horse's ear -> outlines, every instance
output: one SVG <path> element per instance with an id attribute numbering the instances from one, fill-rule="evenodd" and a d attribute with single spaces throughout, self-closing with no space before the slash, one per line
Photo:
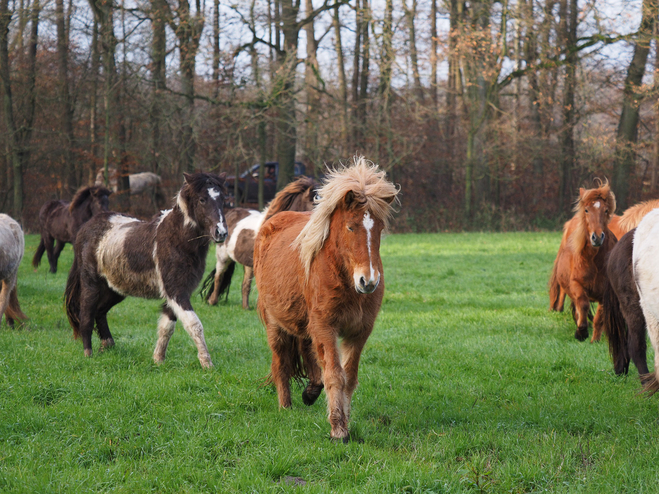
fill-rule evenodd
<path id="1" fill-rule="evenodd" d="M 222 172 L 222 173 L 218 175 L 218 178 L 223 185 L 226 180 L 227 173 L 226 172 Z"/>
<path id="2" fill-rule="evenodd" d="M 350 190 L 345 194 L 344 198 L 344 202 L 346 207 L 346 209 L 350 209 L 354 204 L 356 199 L 355 194 L 352 190 Z"/>
<path id="3" fill-rule="evenodd" d="M 390 205 L 394 202 L 397 196 L 395 195 L 394 195 L 387 197 L 383 198 L 386 203 Z"/>
<path id="4" fill-rule="evenodd" d="M 185 184 L 189 184 L 192 179 L 192 175 L 185 172 L 183 173 L 184 177 L 184 182 Z"/>
<path id="5" fill-rule="evenodd" d="M 586 189 L 584 189 L 583 187 L 579 189 L 579 196 L 581 199 L 584 195 Z"/>

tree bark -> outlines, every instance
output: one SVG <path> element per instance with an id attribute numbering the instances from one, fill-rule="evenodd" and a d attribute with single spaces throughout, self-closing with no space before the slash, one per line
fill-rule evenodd
<path id="1" fill-rule="evenodd" d="M 419 101 L 423 102 L 424 98 L 423 89 L 421 84 L 418 63 L 418 57 L 416 39 L 416 34 L 415 21 L 417 9 L 417 0 L 412 0 L 412 6 L 410 10 L 407 5 L 407 0 L 404 0 L 404 8 L 408 31 L 409 52 L 412 70 L 414 85 L 414 93 Z"/>
<path id="2" fill-rule="evenodd" d="M 151 8 L 152 26 L 152 37 L 151 56 L 152 90 L 150 106 L 151 150 L 150 154 L 151 162 L 150 170 L 159 175 L 162 175 L 162 165 L 160 160 L 161 140 L 160 132 L 161 116 L 161 104 L 162 92 L 166 87 L 166 79 L 165 72 L 167 7 L 164 0 L 153 0 Z"/>
<path id="3" fill-rule="evenodd" d="M 341 33 L 339 10 L 338 4 L 334 9 L 333 16 L 333 24 L 335 35 L 335 49 L 337 57 L 339 84 L 339 93 L 341 108 L 341 143 L 347 148 L 349 144 L 348 141 L 348 118 L 347 83 Z"/>

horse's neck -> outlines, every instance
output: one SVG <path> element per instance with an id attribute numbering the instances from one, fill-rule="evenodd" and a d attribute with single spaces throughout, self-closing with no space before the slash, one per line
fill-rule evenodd
<path id="1" fill-rule="evenodd" d="M 208 235 L 204 235 L 197 223 L 191 224 L 186 224 L 184 214 L 178 205 L 175 205 L 171 212 L 161 221 L 157 228 L 160 230 L 162 228 L 169 230 L 169 234 L 174 239 L 179 239 L 174 243 L 180 245 L 183 250 L 189 250 L 208 249 Z"/>
<path id="2" fill-rule="evenodd" d="M 75 228 L 79 228 L 82 224 L 88 221 L 93 215 L 91 205 L 91 200 L 87 199 L 78 207 L 74 211 L 71 215 Z"/>

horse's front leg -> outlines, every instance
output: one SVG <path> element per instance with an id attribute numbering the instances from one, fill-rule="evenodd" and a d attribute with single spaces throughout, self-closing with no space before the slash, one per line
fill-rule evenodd
<path id="1" fill-rule="evenodd" d="M 198 358 L 203 368 L 212 368 L 213 364 L 205 341 L 203 325 L 194 311 L 188 297 L 185 298 L 181 297 L 177 299 L 167 298 L 167 304 L 172 310 L 175 315 L 181 322 L 184 328 L 196 344 L 198 351 Z"/>
<path id="2" fill-rule="evenodd" d="M 353 394 L 358 384 L 358 370 L 360 358 L 362 352 L 370 331 L 366 331 L 360 338 L 354 339 L 344 339 L 341 346 L 342 364 L 346 374 L 346 380 L 345 399 L 344 412 L 346 416 L 346 420 L 350 419 L 351 402 Z"/>
<path id="3" fill-rule="evenodd" d="M 309 382 L 302 394 L 304 404 L 308 406 L 313 405 L 322 392 L 324 386 L 322 379 L 322 370 L 319 365 L 313 350 L 313 345 L 311 339 L 305 339 L 300 342 L 300 350 L 303 361 L 303 363 Z"/>
<path id="4" fill-rule="evenodd" d="M 331 438 L 347 441 L 349 436 L 348 425 L 348 419 L 345 413 L 346 392 L 346 374 L 341 364 L 335 333 L 331 328 L 325 328 L 319 329 L 317 325 L 310 323 L 309 327 L 315 330 L 311 334 L 320 363 L 323 369 L 323 378 L 328 404 L 328 417 L 331 427 Z"/>
<path id="5" fill-rule="evenodd" d="M 648 335 L 655 353 L 654 362 L 654 368 L 652 373 L 640 376 L 643 384 L 643 389 L 650 394 L 653 394 L 659 390 L 659 322 L 652 312 L 644 307 L 644 304 L 641 305 L 646 322 Z"/>
<path id="6" fill-rule="evenodd" d="M 54 248 L 53 256 L 54 260 L 55 268 L 56 270 L 59 257 L 66 243 L 60 240 L 56 240 Z"/>
<path id="7" fill-rule="evenodd" d="M 593 321 L 593 332 L 591 340 L 591 344 L 595 342 L 600 341 L 603 328 L 602 313 L 603 311 L 601 303 L 598 303 L 598 307 L 595 314 Z"/>
<path id="8" fill-rule="evenodd" d="M 242 286 L 242 305 L 244 310 L 249 310 L 249 297 L 251 289 L 252 280 L 254 276 L 253 268 L 245 265 L 244 268 L 244 274 Z"/>
<path id="9" fill-rule="evenodd" d="M 163 305 L 161 315 L 158 322 L 158 339 L 153 357 L 155 362 L 158 364 L 164 361 L 169 341 L 174 332 L 177 318 L 172 309 L 168 305 Z"/>
<path id="10" fill-rule="evenodd" d="M 54 257 L 55 239 L 51 236 L 46 234 L 43 238 L 47 256 L 49 263 L 50 269 L 50 273 L 57 273 L 57 258 Z"/>
<path id="11" fill-rule="evenodd" d="M 581 285 L 573 282 L 570 286 L 571 298 L 573 298 L 573 305 L 576 312 L 575 321 L 577 325 L 577 330 L 575 333 L 575 338 L 580 341 L 585 341 L 588 337 L 588 317 L 590 309 L 590 303 L 589 298 Z"/>

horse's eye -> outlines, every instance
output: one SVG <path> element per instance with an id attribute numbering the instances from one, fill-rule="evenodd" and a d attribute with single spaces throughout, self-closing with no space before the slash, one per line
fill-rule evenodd
<path id="1" fill-rule="evenodd" d="M 585 213 L 588 213 L 589 212 L 588 209 L 585 209 Z"/>
<path id="2" fill-rule="evenodd" d="M 202 205 L 206 203 L 206 199 L 204 198 L 200 198 L 200 204 L 202 204 Z"/>
<path id="3" fill-rule="evenodd" d="M 348 231 L 352 232 L 354 231 L 352 227 L 349 226 L 347 227 Z"/>
<path id="4" fill-rule="evenodd" d="M 609 214 L 609 210 L 607 208 L 605 211 L 605 214 Z"/>

